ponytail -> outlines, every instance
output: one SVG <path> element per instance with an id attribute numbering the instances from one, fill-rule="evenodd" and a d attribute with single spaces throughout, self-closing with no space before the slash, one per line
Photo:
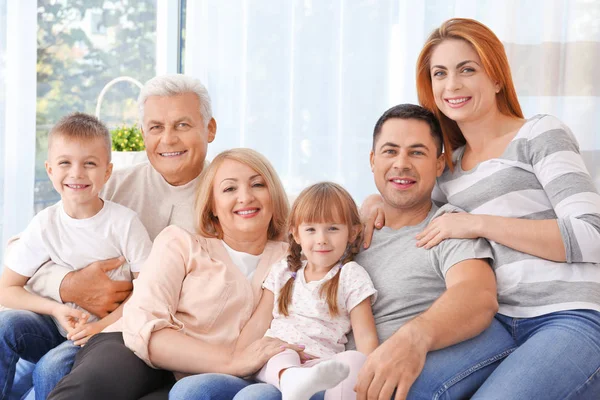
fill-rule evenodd
<path id="1" fill-rule="evenodd" d="M 290 232 L 289 237 L 290 249 L 287 258 L 288 267 L 293 274 L 281 289 L 278 301 L 278 307 L 279 313 L 285 316 L 289 316 L 288 306 L 291 301 L 294 283 L 296 276 L 296 274 L 302 266 L 301 253 L 301 247 L 294 239 L 292 234 Z"/>

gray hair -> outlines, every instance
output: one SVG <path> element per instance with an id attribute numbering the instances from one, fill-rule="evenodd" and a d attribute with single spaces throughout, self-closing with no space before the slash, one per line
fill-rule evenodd
<path id="1" fill-rule="evenodd" d="M 145 83 L 138 98 L 138 104 L 140 123 L 142 125 L 144 118 L 144 105 L 148 97 L 153 96 L 173 96 L 186 93 L 194 93 L 198 96 L 200 103 L 200 111 L 205 127 L 209 123 L 212 118 L 212 113 L 211 100 L 208 91 L 201 81 L 193 77 L 181 74 L 173 74 L 169 75 L 156 76 Z"/>

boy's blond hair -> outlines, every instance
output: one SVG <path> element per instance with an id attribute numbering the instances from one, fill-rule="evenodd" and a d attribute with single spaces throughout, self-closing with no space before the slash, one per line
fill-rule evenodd
<path id="1" fill-rule="evenodd" d="M 51 129 L 48 136 L 48 151 L 50 151 L 54 138 L 59 137 L 64 137 L 76 140 L 85 140 L 102 139 L 106 149 L 109 163 L 111 160 L 111 152 L 112 144 L 110 132 L 104 123 L 94 116 L 79 112 L 75 112 L 60 119 Z"/>

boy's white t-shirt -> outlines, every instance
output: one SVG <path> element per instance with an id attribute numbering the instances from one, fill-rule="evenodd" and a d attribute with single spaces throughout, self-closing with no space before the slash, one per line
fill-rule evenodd
<path id="1" fill-rule="evenodd" d="M 131 272 L 139 272 L 150 252 L 152 244 L 146 230 L 134 211 L 118 204 L 105 200 L 103 207 L 95 216 L 85 219 L 75 219 L 68 216 L 64 210 L 62 201 L 39 212 L 32 220 L 5 258 L 5 266 L 21 275 L 30 277 L 45 263 L 50 260 L 57 264 L 70 268 L 74 271 L 81 269 L 94 262 L 124 256 L 127 261 L 124 265 L 107 273 L 112 280 L 132 280 Z M 55 321 L 60 332 L 66 337 L 66 331 Z M 98 319 L 90 315 L 89 323 Z M 70 302 L 71 307 L 83 310 Z"/>

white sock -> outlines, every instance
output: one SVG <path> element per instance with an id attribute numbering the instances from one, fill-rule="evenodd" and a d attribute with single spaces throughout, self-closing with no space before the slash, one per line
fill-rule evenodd
<path id="1" fill-rule="evenodd" d="M 282 400 L 309 400 L 312 395 L 318 392 L 335 387 L 349 375 L 349 366 L 339 361 L 329 360 L 320 363 L 312 367 L 306 368 L 294 367 L 286 369 L 282 374 L 280 380 L 280 387 L 282 394 Z"/>

